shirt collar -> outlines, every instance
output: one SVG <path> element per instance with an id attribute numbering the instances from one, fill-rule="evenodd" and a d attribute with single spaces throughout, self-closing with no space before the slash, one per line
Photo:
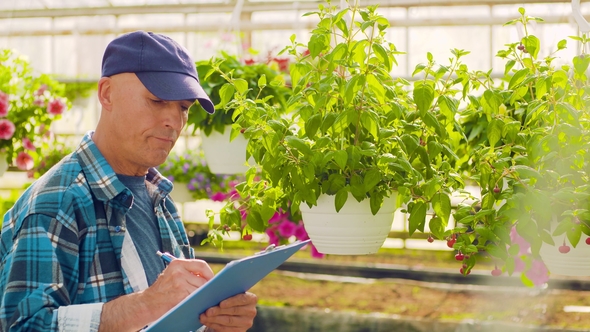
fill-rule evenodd
<path id="1" fill-rule="evenodd" d="M 78 157 L 79 163 L 91 189 L 96 198 L 102 201 L 106 201 L 111 200 L 123 192 L 127 194 L 128 190 L 118 178 L 116 174 L 91 138 L 95 131 L 89 131 L 83 138 L 78 148 L 75 153 Z M 162 197 L 167 196 L 172 189 L 172 183 L 158 172 L 155 168 L 149 168 L 146 180 L 155 185 Z"/>

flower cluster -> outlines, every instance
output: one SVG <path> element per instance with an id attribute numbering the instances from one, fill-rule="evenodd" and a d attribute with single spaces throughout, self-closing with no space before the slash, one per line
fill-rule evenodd
<path id="1" fill-rule="evenodd" d="M 269 239 L 269 244 L 279 245 L 288 243 L 292 237 L 302 241 L 309 239 L 309 237 L 305 229 L 301 218 L 293 218 L 288 212 L 280 211 L 275 213 L 268 221 L 269 225 L 265 232 Z M 310 249 L 311 256 L 315 258 L 323 258 L 324 254 L 320 253 L 312 243 Z"/>
<path id="2" fill-rule="evenodd" d="M 539 287 L 545 284 L 549 279 L 549 272 L 542 260 L 534 258 L 531 252 L 531 244 L 519 235 L 515 227 L 513 227 L 510 232 L 511 246 L 510 247 L 514 246 L 518 249 L 518 253 L 514 259 L 514 272 L 521 273 L 519 272 L 524 272 L 526 277 L 531 281 L 533 285 Z M 527 270 L 527 262 L 529 266 Z"/>
<path id="3" fill-rule="evenodd" d="M 185 184 L 195 199 L 210 199 L 214 201 L 224 201 L 235 194 L 235 185 L 243 180 L 239 175 L 228 175 L 214 174 L 209 170 L 202 152 L 189 150 L 183 154 L 172 153 L 163 164 L 159 167 L 159 171 L 171 181 Z"/>
<path id="4" fill-rule="evenodd" d="M 246 65 L 250 66 L 254 66 L 259 64 L 263 64 L 270 67 L 272 69 L 287 74 L 289 73 L 289 67 L 291 59 L 289 57 L 281 56 L 275 56 L 271 50 L 265 56 L 257 57 L 252 56 L 257 54 L 254 52 L 243 60 Z"/>
<path id="5" fill-rule="evenodd" d="M 20 170 L 31 170 L 34 166 L 34 157 L 39 151 L 37 140 L 47 134 L 47 129 L 54 120 L 58 119 L 64 111 L 68 109 L 70 102 L 64 96 L 65 86 L 45 74 L 35 75 L 28 61 L 10 50 L 0 50 L 0 156 L 10 164 L 15 164 Z"/>

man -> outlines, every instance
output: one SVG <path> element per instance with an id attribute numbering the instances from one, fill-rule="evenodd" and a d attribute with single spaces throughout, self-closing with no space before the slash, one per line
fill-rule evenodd
<path id="1" fill-rule="evenodd" d="M 95 131 L 87 134 L 76 151 L 64 159 L 29 188 L 4 218 L 0 244 L 0 331 L 138 331 L 161 316 L 212 277 L 213 273 L 206 262 L 195 259 L 177 210 L 168 195 L 173 185 L 153 168 L 164 162 L 184 127 L 191 104 L 197 100 L 210 114 L 214 111 L 214 106 L 199 84 L 194 62 L 184 48 L 166 36 L 138 31 L 118 37 L 107 46 L 102 62 L 102 77 L 98 83 L 98 99 L 102 106 L 101 116 Z M 224 332 L 245 331 L 252 325 L 256 312 L 257 297 L 249 292 L 228 299 L 201 315 L 200 319 L 209 331 Z M 179 257 L 166 266 L 157 254 L 157 250 Z"/>

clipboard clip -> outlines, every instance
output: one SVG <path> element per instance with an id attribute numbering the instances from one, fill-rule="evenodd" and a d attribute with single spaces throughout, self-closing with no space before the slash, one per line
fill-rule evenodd
<path id="1" fill-rule="evenodd" d="M 266 253 L 271 252 L 275 250 L 277 248 L 275 244 L 271 244 L 269 245 L 263 250 L 259 252 L 255 253 L 256 255 Z"/>

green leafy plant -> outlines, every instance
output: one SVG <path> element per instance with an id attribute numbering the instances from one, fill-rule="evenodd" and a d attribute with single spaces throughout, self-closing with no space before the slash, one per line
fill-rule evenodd
<path id="1" fill-rule="evenodd" d="M 30 170 L 33 166 L 33 158 L 32 153 L 38 153 L 36 142 L 46 134 L 52 122 L 60 118 L 62 113 L 67 110 L 71 102 L 65 97 L 64 86 L 48 75 L 44 74 L 37 75 L 26 58 L 11 50 L 5 49 L 0 51 L 0 155 L 5 154 L 6 161 L 10 164 L 14 162 L 19 169 Z"/>
<path id="2" fill-rule="evenodd" d="M 519 8 L 520 17 L 506 24 L 522 24 L 526 35 L 519 41 L 498 52 L 497 56 L 506 60 L 504 76 L 500 83 L 494 82 L 489 73 L 477 72 L 464 72 L 462 76 L 463 91 L 469 101 L 462 113 L 462 125 L 467 135 L 465 150 L 469 156 L 463 171 L 481 187 L 481 198 L 473 203 L 460 205 L 454 215 L 459 225 L 454 229 L 453 246 L 470 258 L 463 261 L 464 272 L 468 272 L 479 259 L 491 259 L 498 264 L 493 274 L 522 272 L 521 277 L 526 285 L 540 285 L 548 280 L 548 272 L 539 257 L 541 246 L 550 245 L 563 252 L 569 251 L 569 245 L 554 242 L 553 237 L 565 234 L 569 243 L 575 247 L 583 236 L 590 235 L 590 213 L 588 209 L 590 194 L 589 178 L 590 127 L 588 109 L 590 88 L 587 71 L 590 61 L 590 56 L 584 52 L 567 63 L 559 65 L 555 53 L 567 47 L 567 40 L 561 40 L 553 53 L 543 58 L 539 58 L 540 39 L 528 33 L 527 25 L 531 20 L 542 21 L 542 19 L 527 16 L 523 8 Z M 590 39 L 583 35 L 570 37 L 581 43 L 583 51 Z"/>
<path id="3" fill-rule="evenodd" d="M 238 111 L 240 115 L 234 124 L 235 130 L 243 129 L 248 140 L 248 155 L 253 157 L 259 167 L 248 170 L 247 181 L 236 187 L 242 199 L 227 205 L 221 212 L 219 232 L 224 232 L 224 225 L 242 225 L 241 211 L 247 211 L 246 225 L 256 231 L 263 231 L 269 227 L 268 220 L 280 209 L 297 214 L 301 204 L 315 205 L 320 195 L 336 195 L 336 210 L 340 210 L 351 194 L 357 201 L 369 200 L 374 215 L 381 208 L 384 198 L 398 191 L 400 203 L 408 203 L 411 232 L 425 230 L 427 209 L 432 206 L 437 214 L 430 223 L 430 229 L 439 239 L 451 233 L 446 228 L 451 212 L 449 193 L 464 184 L 453 168 L 457 156 L 453 153 L 450 133 L 454 132 L 457 102 L 453 100 L 436 100 L 435 81 L 427 77 L 412 84 L 402 79 L 391 77 L 390 73 L 400 53 L 384 36 L 390 23 L 372 6 L 364 9 L 353 3 L 340 11 L 329 3 L 310 15 L 318 15 L 319 22 L 307 43 L 299 43 L 293 35 L 290 45 L 284 51 L 294 58 L 291 69 L 292 94 L 287 103 L 287 116 L 274 106 L 259 98 L 253 100 L 228 73 L 219 72 L 233 86 L 231 100 L 225 107 Z M 259 90 L 266 88 L 266 80 L 261 78 L 258 83 Z M 212 232 L 211 236 L 220 240 L 221 234 Z M 435 76 L 439 80 L 444 71 Z"/>
<path id="4" fill-rule="evenodd" d="M 233 124 L 240 114 L 233 107 L 225 107 L 232 99 L 234 87 L 247 94 L 249 98 L 259 98 L 271 103 L 280 105 L 284 107 L 285 101 L 288 97 L 289 91 L 285 86 L 285 76 L 279 69 L 279 63 L 272 58 L 262 62 L 255 62 L 251 59 L 242 61 L 236 57 L 223 52 L 218 56 L 206 61 L 198 61 L 196 65 L 201 85 L 210 97 L 216 108 L 215 114 L 207 114 L 198 103 L 194 103 L 190 110 L 186 128 L 192 128 L 194 133 L 198 128 L 208 137 L 213 130 L 222 133 Z M 264 77 L 270 84 L 263 89 L 257 89 L 260 78 Z M 228 80 L 220 72 L 226 73 L 233 81 L 235 85 L 227 85 Z"/>

